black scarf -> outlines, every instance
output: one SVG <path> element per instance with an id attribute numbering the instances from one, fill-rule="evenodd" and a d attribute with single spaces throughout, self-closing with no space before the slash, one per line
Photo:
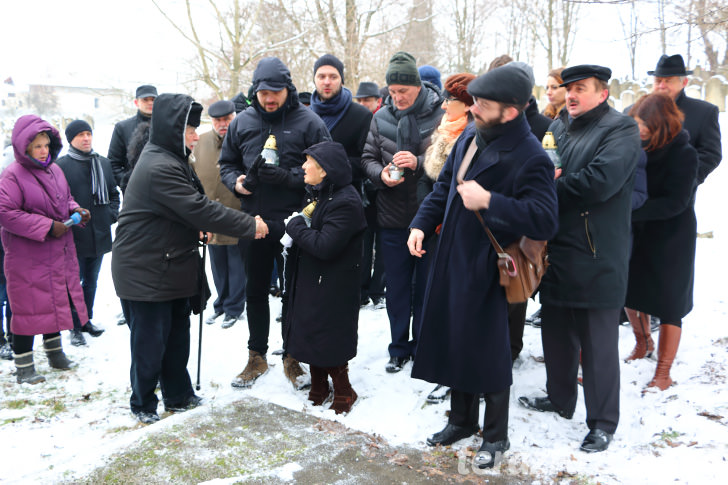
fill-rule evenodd
<path id="1" fill-rule="evenodd" d="M 327 101 L 322 101 L 316 91 L 312 95 L 310 107 L 324 122 L 330 133 L 333 129 L 343 117 L 352 101 L 352 94 L 347 88 L 342 87 L 341 91 L 334 97 Z"/>
<path id="2" fill-rule="evenodd" d="M 427 100 L 428 94 L 427 89 L 423 86 L 412 106 L 404 110 L 398 110 L 394 105 L 393 100 L 390 108 L 392 113 L 398 121 L 396 137 L 397 151 L 408 151 L 412 153 L 418 153 L 420 144 L 422 139 L 417 122 L 416 116 L 421 112 L 424 105 Z"/>
<path id="3" fill-rule="evenodd" d="M 108 189 L 105 181 L 104 174 L 99 158 L 98 154 L 92 150 L 89 152 L 83 152 L 72 146 L 69 149 L 68 155 L 73 159 L 90 163 L 91 175 L 91 182 L 92 194 L 94 197 L 94 204 L 96 206 L 109 204 L 109 198 Z"/>
<path id="4" fill-rule="evenodd" d="M 500 124 L 492 127 L 484 128 L 478 128 L 476 123 L 476 141 L 479 151 L 481 151 L 485 149 L 487 145 L 500 136 L 514 125 L 520 123 L 522 118 L 524 117 L 524 113 L 522 111 L 516 118 L 503 124 Z"/>

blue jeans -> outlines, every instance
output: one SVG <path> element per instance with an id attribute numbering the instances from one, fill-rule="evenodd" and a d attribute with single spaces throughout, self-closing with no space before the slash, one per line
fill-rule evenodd
<path id="1" fill-rule="evenodd" d="M 93 317 L 93 308 L 97 286 L 97 282 L 103 258 L 103 255 L 93 258 L 78 258 L 81 284 L 83 292 L 85 305 L 87 309 L 89 320 Z M 80 322 L 76 311 L 72 308 L 72 315 L 74 328 L 78 329 L 87 322 Z"/>
<path id="2" fill-rule="evenodd" d="M 390 357 L 403 357 L 414 356 L 420 328 L 420 321 L 427 275 L 427 266 L 425 261 L 410 255 L 407 245 L 409 234 L 407 229 L 383 229 L 379 229 L 381 245 L 380 249 L 387 275 L 386 288 L 386 306 L 390 323 L 391 337 L 389 348 Z M 411 330 L 412 340 L 409 340 L 410 334 L 410 317 L 412 317 Z"/>

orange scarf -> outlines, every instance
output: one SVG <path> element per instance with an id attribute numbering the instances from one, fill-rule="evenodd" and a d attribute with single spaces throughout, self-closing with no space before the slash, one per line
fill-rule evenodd
<path id="1" fill-rule="evenodd" d="M 463 131 L 467 125 L 468 121 L 468 116 L 466 114 L 455 120 L 449 122 L 446 115 L 444 115 L 437 131 L 443 136 L 447 143 L 453 142 Z"/>

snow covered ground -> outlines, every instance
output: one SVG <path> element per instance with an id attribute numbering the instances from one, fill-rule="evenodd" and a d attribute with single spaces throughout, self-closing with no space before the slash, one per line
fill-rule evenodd
<path id="1" fill-rule="evenodd" d="M 582 395 L 573 419 L 568 421 L 554 415 L 529 411 L 517 405 L 517 396 L 542 394 L 545 386 L 545 369 L 532 358 L 542 355 L 539 330 L 526 326 L 524 350 L 516 364 L 511 394 L 510 451 L 505 455 L 503 473 L 531 473 L 549 483 L 557 476 L 567 480 L 609 483 L 720 483 L 728 473 L 728 324 L 725 276 L 728 272 L 728 261 L 719 255 L 728 253 L 728 218 L 724 217 L 727 205 L 728 168 L 723 163 L 698 190 L 697 208 L 699 233 L 712 232 L 713 238 L 698 238 L 696 263 L 695 308 L 685 320 L 683 337 L 672 374 L 678 384 L 664 392 L 641 394 L 654 371 L 655 361 L 647 360 L 621 365 L 621 422 L 608 452 L 588 456 L 577 449 L 587 431 Z M 71 347 L 67 333 L 63 343 L 70 358 L 81 365 L 69 372 L 50 371 L 36 341 L 36 365 L 48 382 L 35 386 L 15 384 L 13 362 L 0 360 L 0 483 L 48 483 L 85 474 L 101 463 L 101 458 L 129 446 L 158 427 L 170 426 L 205 412 L 205 407 L 192 413 L 169 416 L 151 427 L 139 427 L 128 410 L 129 384 L 128 327 L 114 324 L 120 306 L 115 296 L 107 257 L 101 270 L 94 322 L 107 330 L 97 339 L 87 337 L 88 347 Z M 375 310 L 368 306 L 360 312 L 359 355 L 349 363 L 352 382 L 361 399 L 347 417 L 307 404 L 306 391 L 295 392 L 284 378 L 280 359 L 269 354 L 270 371 L 249 391 L 231 389 L 229 382 L 245 366 L 248 331 L 244 322 L 224 331 L 218 324 L 203 328 L 202 395 L 210 406 L 224 406 L 247 395 L 327 419 L 336 420 L 351 428 L 380 435 L 394 446 L 405 444 L 425 448 L 424 438 L 444 426 L 449 403 L 426 405 L 425 398 L 433 385 L 410 378 L 411 363 L 400 374 L 390 375 L 385 372 L 389 331 L 385 310 Z M 620 329 L 620 355 L 625 358 L 633 347 L 633 336 L 628 326 Z M 189 367 L 193 382 L 197 371 L 197 318 L 192 319 L 193 349 Z M 271 351 L 281 347 L 280 324 L 271 323 Z M 462 451 L 479 443 L 474 437 L 455 444 Z M 278 314 L 280 300 L 271 298 L 271 317 Z M 725 134 L 728 127 L 726 115 L 721 114 Z M 464 460 L 462 471 L 470 471 Z M 539 306 L 532 303 L 529 314 Z M 104 140 L 94 146 L 107 146 Z"/>

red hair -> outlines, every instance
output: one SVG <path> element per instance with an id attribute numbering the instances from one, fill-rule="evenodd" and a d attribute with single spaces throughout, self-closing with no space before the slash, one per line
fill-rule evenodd
<path id="1" fill-rule="evenodd" d="M 681 132 L 684 116 L 675 103 L 672 98 L 660 93 L 651 93 L 640 98 L 631 109 L 629 113 L 633 118 L 639 118 L 650 131 L 650 136 L 645 151 L 652 151 L 660 148 L 666 145 L 670 142 Z"/>

